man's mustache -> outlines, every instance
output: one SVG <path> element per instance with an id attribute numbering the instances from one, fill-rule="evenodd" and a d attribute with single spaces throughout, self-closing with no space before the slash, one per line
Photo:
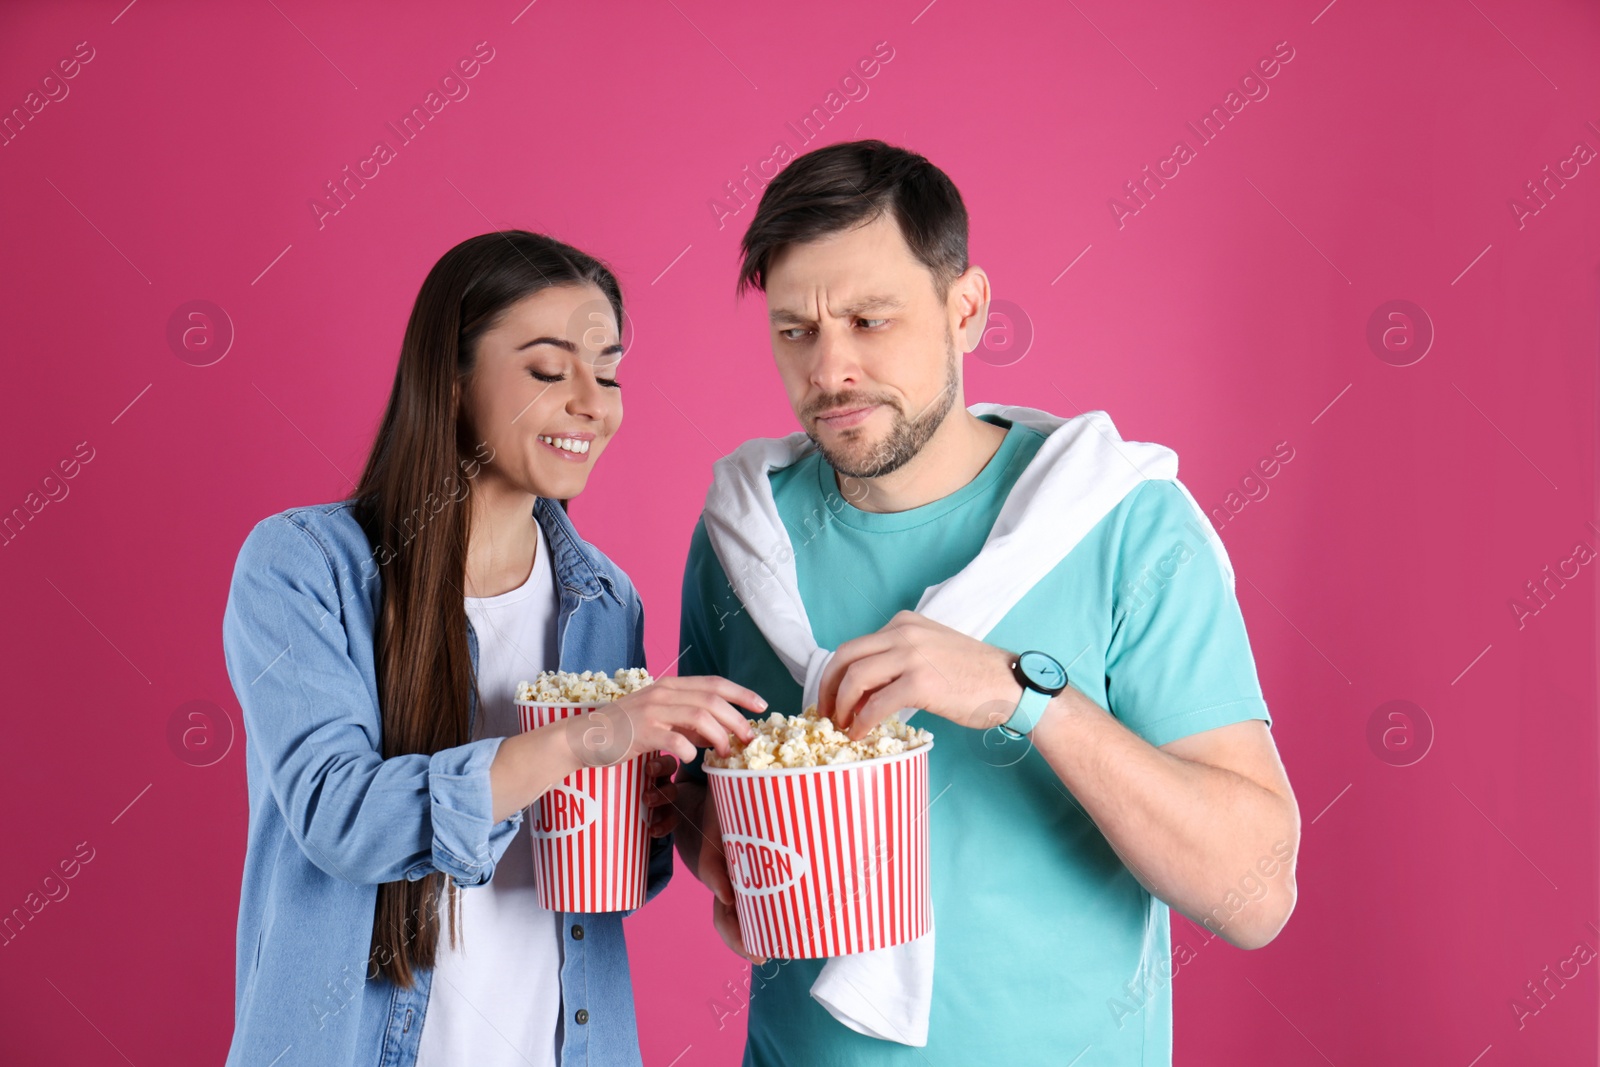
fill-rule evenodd
<path id="1" fill-rule="evenodd" d="M 836 394 L 827 394 L 819 397 L 804 406 L 801 412 L 802 421 L 811 421 L 821 412 L 833 410 L 858 408 L 881 404 L 899 410 L 899 406 L 891 396 L 873 395 L 860 392 L 847 392 Z"/>

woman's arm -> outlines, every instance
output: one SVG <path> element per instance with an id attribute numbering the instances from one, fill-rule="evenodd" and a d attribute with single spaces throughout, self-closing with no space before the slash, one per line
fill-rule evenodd
<path id="1" fill-rule="evenodd" d="M 581 720 L 570 718 L 506 738 L 497 751 L 489 769 L 492 798 L 492 817 L 497 822 L 509 818 L 531 804 L 552 786 L 583 766 L 577 755 L 579 747 L 569 742 L 571 726 Z"/>
<path id="2" fill-rule="evenodd" d="M 349 631 L 328 556 L 310 533 L 288 518 L 276 516 L 257 525 L 240 549 L 222 627 L 228 672 L 243 712 L 247 740 L 292 836 L 312 862 L 331 875 L 362 885 L 417 878 L 439 869 L 464 887 L 486 882 L 520 822 L 520 815 L 506 820 L 492 786 L 491 768 L 504 739 L 490 738 L 428 754 L 381 757 L 381 719 L 376 697 L 354 657 L 370 655 L 371 634 Z M 530 791 L 545 772 L 543 760 L 525 759 L 515 748 L 511 756 L 513 791 Z"/>

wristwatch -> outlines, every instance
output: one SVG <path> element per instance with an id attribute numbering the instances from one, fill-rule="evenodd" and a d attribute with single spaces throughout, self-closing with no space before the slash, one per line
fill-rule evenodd
<path id="1" fill-rule="evenodd" d="M 1023 692 L 1011 717 L 999 728 L 1010 736 L 1019 738 L 1030 733 L 1042 715 L 1051 698 L 1063 691 L 1068 685 L 1067 671 L 1055 658 L 1041 651 L 1031 650 L 1020 653 L 1011 665 L 1013 675 L 1022 686 Z"/>

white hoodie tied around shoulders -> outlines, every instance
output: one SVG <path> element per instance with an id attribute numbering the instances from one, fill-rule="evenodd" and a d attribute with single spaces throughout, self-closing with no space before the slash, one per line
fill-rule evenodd
<path id="1" fill-rule="evenodd" d="M 1107 413 L 1096 410 L 1067 419 L 1027 407 L 980 403 L 967 408 L 973 416 L 993 415 L 1043 432 L 1048 438 L 1014 485 L 978 555 L 954 576 L 925 590 L 915 610 L 926 617 L 980 640 L 1106 516 L 1144 480 L 1169 480 L 1178 485 L 1196 512 L 1231 589 L 1235 578 L 1223 544 L 1189 491 L 1177 479 L 1177 455 L 1163 445 L 1122 440 Z M 799 592 L 792 544 L 777 509 L 767 473 L 795 463 L 817 447 L 802 431 L 780 438 L 750 440 L 716 463 L 703 516 L 711 545 L 743 606 L 803 691 L 802 709 L 817 702 L 822 674 L 833 652 L 817 645 Z M 927 934 L 901 945 L 829 959 L 809 991 L 839 1022 L 862 1034 L 914 1046 L 926 1046 L 934 970 L 934 932 L 931 921 Z M 900 719 L 908 719 L 917 709 L 901 709 Z"/>

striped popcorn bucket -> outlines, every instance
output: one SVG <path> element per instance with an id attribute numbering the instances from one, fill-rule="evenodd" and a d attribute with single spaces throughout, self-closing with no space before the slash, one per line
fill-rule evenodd
<path id="1" fill-rule="evenodd" d="M 896 755 L 831 766 L 750 771 L 707 767 L 746 951 L 761 957 L 788 959 L 835 957 L 892 946 L 916 939 L 927 932 L 931 905 L 928 881 L 928 759 L 932 742 Z"/>
<path id="2" fill-rule="evenodd" d="M 529 823 L 539 903 L 552 911 L 584 913 L 632 910 L 642 906 L 645 900 L 649 843 L 646 807 L 643 802 L 647 754 L 606 766 L 584 767 L 554 785 L 531 806 Z M 536 729 L 565 718 L 594 711 L 603 705 L 518 702 L 522 730 Z"/>

